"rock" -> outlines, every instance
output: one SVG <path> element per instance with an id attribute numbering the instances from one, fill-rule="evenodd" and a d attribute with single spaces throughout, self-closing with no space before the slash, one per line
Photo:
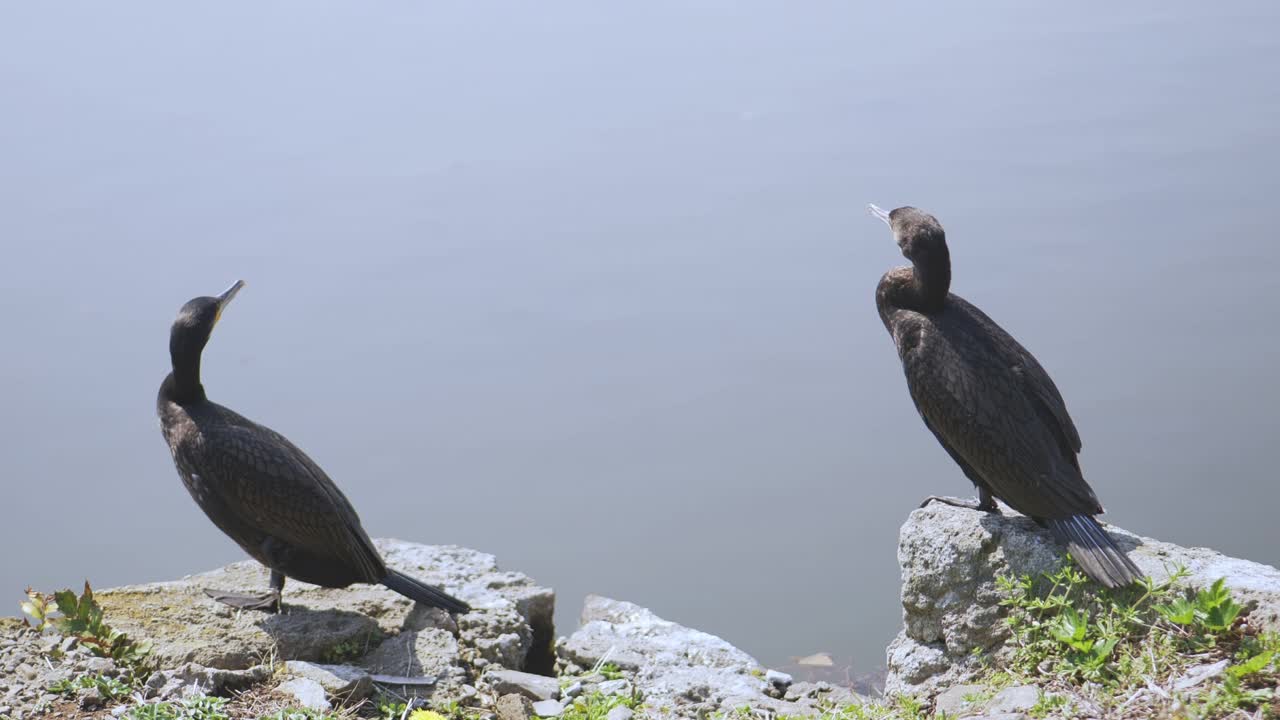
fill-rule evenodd
<path id="1" fill-rule="evenodd" d="M 244 591 L 265 586 L 268 573 L 255 562 L 245 561 L 177 581 L 122 587 L 94 594 L 115 628 L 151 643 L 154 657 L 165 667 L 192 661 L 207 667 L 238 669 L 250 667 L 267 657 L 289 660 L 319 661 L 338 647 L 362 656 L 388 638 L 404 631 L 440 630 L 457 636 L 459 666 L 484 660 L 522 671 L 545 672 L 552 668 L 554 593 L 535 584 L 524 574 L 499 570 L 494 556 L 455 546 L 427 546 L 395 540 L 375 540 L 388 565 L 467 600 L 475 610 L 454 619 L 439 609 L 422 607 L 382 586 L 359 585 L 333 590 L 290 580 L 284 596 L 284 612 L 272 615 L 254 612 L 238 612 L 205 596 L 204 588 Z"/>
<path id="2" fill-rule="evenodd" d="M 287 680 L 277 686 L 277 692 L 290 696 L 298 705 L 312 710 L 325 711 L 329 710 L 331 706 L 324 688 L 320 683 L 309 678 L 298 677 Z"/>
<path id="3" fill-rule="evenodd" d="M 562 692 L 563 698 L 574 698 L 582 694 L 585 687 L 583 681 L 576 681 L 565 688 Z"/>
<path id="4" fill-rule="evenodd" d="M 59 647 L 60 652 L 68 653 L 75 649 L 79 642 L 77 637 L 71 636 L 64 638 Z"/>
<path id="5" fill-rule="evenodd" d="M 984 686 L 964 684 L 951 687 L 938 695 L 935 701 L 934 711 L 936 715 L 945 715 L 949 717 L 959 717 L 963 711 L 971 709 L 975 704 L 965 699 L 983 692 Z"/>
<path id="6" fill-rule="evenodd" d="M 786 673 L 770 669 L 765 673 L 765 681 L 780 689 L 785 689 L 793 683 L 793 677 Z"/>
<path id="7" fill-rule="evenodd" d="M 631 682 L 625 679 L 616 679 L 598 683 L 594 689 L 603 695 L 608 696 L 620 695 L 623 696 L 630 696 L 633 692 Z"/>
<path id="8" fill-rule="evenodd" d="M 18 676 L 25 680 L 30 681 L 34 680 L 37 676 L 37 672 L 35 668 L 25 663 L 22 663 L 16 666 L 16 672 Z"/>
<path id="9" fill-rule="evenodd" d="M 989 714 L 967 716 L 961 720 L 1028 720 L 1028 716 L 1023 713 L 987 713 Z"/>
<path id="10" fill-rule="evenodd" d="M 100 691 L 97 687 L 83 688 L 78 693 L 78 700 L 79 706 L 83 709 L 92 709 L 100 707 L 103 703 L 104 699 Z"/>
<path id="11" fill-rule="evenodd" d="M 558 717 L 563 713 L 564 707 L 559 701 L 553 700 L 543 700 L 532 703 L 532 709 L 535 716 L 540 717 Z"/>
<path id="12" fill-rule="evenodd" d="M 562 664 L 592 667 L 603 660 L 613 663 L 629 675 L 642 694 L 649 714 L 654 717 L 697 716 L 715 712 L 728 712 L 744 706 L 779 714 L 805 714 L 813 710 L 809 703 L 789 702 L 768 696 L 769 684 L 764 679 L 764 669 L 750 656 L 720 638 L 667 621 L 634 604 L 591 595 L 586 598 L 579 629 L 560 643 L 558 650 Z"/>
<path id="13" fill-rule="evenodd" d="M 1175 691 L 1185 691 L 1223 673 L 1229 664 L 1228 660 L 1224 659 L 1214 663 L 1201 665 L 1190 669 L 1172 686 Z"/>
<path id="14" fill-rule="evenodd" d="M 488 672 L 484 675 L 483 679 L 493 690 L 495 694 L 502 695 L 513 693 L 519 693 L 535 701 L 553 699 L 558 699 L 560 695 L 559 681 L 555 678 L 512 670 L 496 669 Z"/>
<path id="15" fill-rule="evenodd" d="M 114 674 L 117 670 L 116 664 L 111 658 L 99 657 L 93 657 L 84 662 L 84 668 L 87 672 L 96 673 L 107 675 Z"/>
<path id="16" fill-rule="evenodd" d="M 185 663 L 174 670 L 164 670 L 153 673 L 146 682 L 147 697 L 165 699 L 201 694 L 220 695 L 231 691 L 244 689 L 263 681 L 270 676 L 270 670 L 265 666 L 260 665 L 246 670 L 230 670 L 207 668 L 195 663 Z"/>
<path id="17" fill-rule="evenodd" d="M 1038 703 L 1040 698 L 1040 691 L 1036 686 L 1026 685 L 1022 686 L 1010 687 L 998 692 L 993 699 L 985 705 L 985 713 L 1018 713 L 1028 711 Z"/>
<path id="18" fill-rule="evenodd" d="M 1063 552 L 1049 534 L 1029 519 L 1003 507 L 1001 516 L 935 503 L 912 512 L 900 532 L 898 558 L 903 573 L 902 598 L 905 626 L 887 650 L 886 694 L 931 695 L 948 686 L 962 683 L 980 673 L 983 663 L 998 662 L 1007 651 L 1004 644 L 1008 637 L 995 578 L 1000 575 L 1035 575 L 1056 570 L 1064 560 Z M 1186 548 L 1138 536 L 1108 525 L 1110 533 L 1142 571 L 1158 579 L 1166 579 L 1172 570 L 1182 565 L 1190 572 L 1183 585 L 1199 589 L 1222 577 L 1249 612 L 1248 622 L 1260 629 L 1280 630 L 1280 570 L 1245 560 L 1231 558 L 1205 548 Z"/>
<path id="19" fill-rule="evenodd" d="M 463 694 L 462 687 L 467 679 L 467 672 L 461 665 L 458 640 L 450 633 L 440 629 L 426 629 L 406 632 L 386 640 L 375 650 L 363 658 L 361 664 L 371 672 L 380 675 L 434 678 L 432 683 L 396 685 L 396 692 L 408 698 L 429 697 L 445 701 L 460 700 Z"/>
<path id="20" fill-rule="evenodd" d="M 294 676 L 314 680 L 322 687 L 331 703 L 339 705 L 351 704 L 369 696 L 372 692 L 373 682 L 368 672 L 352 666 L 318 664 L 302 661 L 289 661 L 285 663 L 285 671 Z"/>
<path id="21" fill-rule="evenodd" d="M 529 720 L 533 714 L 532 702 L 526 696 L 514 693 L 510 693 L 499 697 L 496 706 L 497 720 Z"/>
<path id="22" fill-rule="evenodd" d="M 860 696 L 850 688 L 835 686 L 825 682 L 803 682 L 795 683 L 787 688 L 784 699 L 791 702 L 804 701 L 808 705 L 834 706 L 838 707 L 856 703 L 866 702 L 866 698 Z"/>
<path id="23" fill-rule="evenodd" d="M 611 709 L 606 715 L 606 720 L 631 720 L 634 714 L 630 708 L 621 705 Z"/>

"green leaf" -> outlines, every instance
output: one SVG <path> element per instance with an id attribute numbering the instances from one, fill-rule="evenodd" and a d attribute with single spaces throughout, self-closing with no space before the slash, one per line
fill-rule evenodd
<path id="1" fill-rule="evenodd" d="M 1179 598 L 1166 605 L 1157 605 L 1156 610 L 1169 621 L 1175 624 L 1185 626 L 1193 624 L 1196 616 L 1196 606 L 1184 598 Z"/>
<path id="2" fill-rule="evenodd" d="M 1215 606 L 1206 613 L 1205 623 L 1208 628 L 1219 631 L 1229 629 L 1242 610 L 1242 607 L 1228 598 L 1224 603 Z"/>
<path id="3" fill-rule="evenodd" d="M 63 590 L 55 593 L 54 597 L 58 610 L 64 615 L 68 617 L 75 617 L 78 613 L 78 602 L 73 592 L 69 590 Z"/>
<path id="4" fill-rule="evenodd" d="M 1259 654 L 1242 663 L 1230 667 L 1226 670 L 1232 677 L 1239 678 L 1265 670 L 1277 655 L 1277 651 L 1268 651 Z"/>

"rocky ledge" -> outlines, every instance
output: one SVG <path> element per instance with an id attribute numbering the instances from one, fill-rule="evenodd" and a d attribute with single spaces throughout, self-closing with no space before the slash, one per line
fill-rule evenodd
<path id="1" fill-rule="evenodd" d="M 1003 619 L 997 576 L 1038 576 L 1056 571 L 1064 562 L 1062 551 L 1049 534 L 1029 519 L 1005 508 L 1002 516 L 936 503 L 912 512 L 900 532 L 898 557 L 902 572 L 903 629 L 888 647 L 886 693 L 930 697 L 953 685 L 961 684 L 1008 655 L 1009 631 Z M 1185 569 L 1187 575 L 1177 584 L 1190 588 L 1204 588 L 1221 578 L 1247 609 L 1249 622 L 1260 628 L 1280 631 L 1280 569 L 1228 556 L 1206 548 L 1187 548 L 1136 535 L 1110 525 L 1108 531 L 1144 573 L 1158 580 L 1168 579 L 1177 568 Z"/>
<path id="2" fill-rule="evenodd" d="M 124 678 L 125 668 L 49 631 L 39 633 L 12 619 L 0 624 L 0 670 L 15 680 L 0 682 L 0 719 L 24 720 L 51 711 L 56 715 L 106 713 L 105 706 L 257 691 L 276 697 L 283 705 L 314 709 L 364 707 L 357 715 L 374 716 L 374 698 L 431 708 L 472 708 L 478 716 L 511 720 L 558 716 L 579 696 L 626 698 L 621 710 L 641 705 L 654 717 L 693 717 L 750 705 L 789 714 L 810 714 L 822 702 L 851 702 L 857 695 L 823 683 L 794 683 L 784 674 L 766 670 L 750 656 L 721 639 L 660 618 L 630 603 L 590 595 L 585 601 L 580 630 L 557 641 L 553 624 L 555 594 L 521 573 L 500 570 L 493 555 L 453 546 L 426 546 L 395 540 L 376 540 L 388 565 L 438 586 L 471 604 L 473 612 L 458 616 L 418 605 L 384 588 L 364 585 L 335 590 L 289 581 L 281 614 L 237 611 L 208 598 L 205 588 L 244 592 L 265 585 L 266 571 L 249 560 L 179 580 L 99 590 L 94 596 L 111 628 L 149 644 L 149 656 L 157 667 L 137 691 L 111 699 L 95 687 L 80 687 L 62 695 L 49 690 L 81 676 Z"/>
<path id="3" fill-rule="evenodd" d="M 0 718 L 134 716 L 139 704 L 209 695 L 258 698 L 252 703 L 223 708 L 229 718 L 270 716 L 263 707 L 347 708 L 342 717 L 385 717 L 387 700 L 414 706 L 432 707 L 452 717 L 503 720 L 558 717 L 628 720 L 634 715 L 658 718 L 726 716 L 796 716 L 832 713 L 838 717 L 863 717 L 846 708 L 878 701 L 868 717 L 917 717 L 922 709 L 968 717 L 1022 717 L 1044 699 L 1047 687 L 966 685 L 1011 652 L 997 578 L 1053 572 L 1064 562 L 1057 545 L 1031 521 L 1015 514 L 995 516 L 940 504 L 913 512 L 901 531 L 903 630 L 888 648 L 887 698 L 873 700 L 825 683 L 796 683 L 786 674 L 768 669 L 723 639 L 665 620 L 634 604 L 593 595 L 585 599 L 579 629 L 557 640 L 553 625 L 554 593 L 521 573 L 500 570 L 492 554 L 383 539 L 376 542 L 391 566 L 439 586 L 470 603 L 475 611 L 458 617 L 418 606 L 386 589 L 362 585 L 336 591 L 292 582 L 286 587 L 284 612 L 276 615 L 235 611 L 206 597 L 204 588 L 246 591 L 264 584 L 266 573 L 248 561 L 175 581 L 117 588 L 96 594 L 108 624 L 149 645 L 153 672 L 126 685 L 110 682 L 126 674 L 111 658 L 97 657 L 75 639 L 0 618 Z M 1183 548 L 1110 528 L 1143 570 L 1158 578 L 1185 567 L 1181 584 L 1201 588 L 1222 577 L 1248 611 L 1245 621 L 1259 628 L 1280 629 L 1280 570 L 1203 549 Z"/>

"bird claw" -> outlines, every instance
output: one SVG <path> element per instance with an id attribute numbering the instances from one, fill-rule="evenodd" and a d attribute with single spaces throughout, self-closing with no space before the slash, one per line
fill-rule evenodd
<path id="1" fill-rule="evenodd" d="M 946 496 L 928 496 L 918 507 L 923 508 L 934 502 L 938 502 L 943 504 L 966 509 L 975 510 L 1000 514 L 1000 510 L 993 500 L 988 503 L 984 503 L 979 500 L 967 500 L 959 498 Z"/>
<path id="2" fill-rule="evenodd" d="M 237 609 L 262 611 L 270 613 L 278 613 L 281 608 L 281 595 L 276 592 L 270 592 L 259 594 L 238 594 L 208 589 L 204 589 L 205 594 L 213 600 Z"/>

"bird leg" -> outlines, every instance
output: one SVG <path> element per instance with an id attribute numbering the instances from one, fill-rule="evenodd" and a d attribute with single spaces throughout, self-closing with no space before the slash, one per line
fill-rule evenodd
<path id="1" fill-rule="evenodd" d="M 281 608 L 281 597 L 284 585 L 285 575 L 272 569 L 269 592 L 258 594 L 238 594 L 208 589 L 204 590 L 205 594 L 216 601 L 238 609 L 247 610 L 258 610 L 276 614 Z"/>
<path id="2" fill-rule="evenodd" d="M 994 497 L 991 493 L 985 486 L 978 485 L 978 501 L 977 510 L 992 513 L 1001 514 Z"/>

